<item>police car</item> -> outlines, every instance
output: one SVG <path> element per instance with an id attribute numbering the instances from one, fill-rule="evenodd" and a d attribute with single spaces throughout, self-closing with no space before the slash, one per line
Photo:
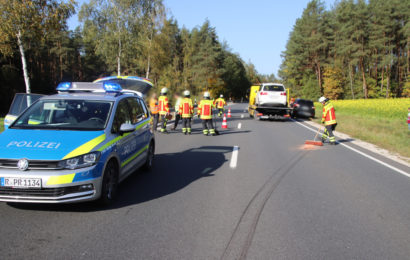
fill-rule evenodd
<path id="1" fill-rule="evenodd" d="M 58 94 L 41 97 L 24 111 L 0 136 L 0 201 L 14 202 L 63 203 L 97 200 L 106 205 L 115 199 L 119 183 L 141 166 L 149 170 L 152 166 L 155 148 L 155 139 L 150 127 L 150 115 L 144 100 L 133 91 L 123 90 L 120 83 L 106 80 L 93 83 L 69 82 L 60 83 L 57 88 Z"/>

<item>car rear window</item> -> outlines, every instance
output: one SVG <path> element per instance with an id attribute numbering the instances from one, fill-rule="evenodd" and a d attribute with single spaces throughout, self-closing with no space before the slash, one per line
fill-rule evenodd
<path id="1" fill-rule="evenodd" d="M 264 86 L 263 89 L 265 91 L 284 91 L 284 87 L 280 85 L 266 85 L 268 86 Z"/>
<path id="2" fill-rule="evenodd" d="M 298 100 L 297 103 L 301 105 L 313 106 L 313 101 L 309 100 Z"/>

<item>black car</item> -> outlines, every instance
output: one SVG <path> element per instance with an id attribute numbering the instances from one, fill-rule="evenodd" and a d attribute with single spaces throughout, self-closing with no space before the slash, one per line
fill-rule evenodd
<path id="1" fill-rule="evenodd" d="M 298 117 L 304 117 L 308 118 L 310 117 L 314 118 L 315 116 L 315 109 L 313 101 L 304 99 L 296 99 L 295 102 L 290 106 L 294 109 L 293 110 L 291 113 L 291 115 L 293 118 Z"/>

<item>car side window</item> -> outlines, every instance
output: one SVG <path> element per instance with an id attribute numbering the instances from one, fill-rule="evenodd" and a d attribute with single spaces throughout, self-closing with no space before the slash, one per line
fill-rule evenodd
<path id="1" fill-rule="evenodd" d="M 132 124 L 136 124 L 145 118 L 145 114 L 142 106 L 137 98 L 129 98 L 128 100 L 130 105 L 132 118 Z"/>
<path id="2" fill-rule="evenodd" d="M 119 101 L 115 115 L 112 128 L 112 132 L 114 133 L 118 133 L 122 124 L 126 123 L 131 124 L 132 122 L 131 118 L 130 111 L 127 99 L 122 99 L 124 100 Z"/>
<path id="3" fill-rule="evenodd" d="M 146 105 L 142 99 L 139 99 L 140 104 L 143 109 L 143 111 L 146 119 L 147 118 L 149 117 L 149 111 Z"/>

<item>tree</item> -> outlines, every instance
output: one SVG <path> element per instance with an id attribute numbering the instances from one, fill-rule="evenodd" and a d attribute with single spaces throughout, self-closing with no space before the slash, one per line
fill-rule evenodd
<path id="1" fill-rule="evenodd" d="M 343 94 L 344 77 L 343 76 L 342 70 L 338 67 L 331 67 L 329 66 L 325 68 L 324 73 L 324 95 L 328 98 L 334 99 L 336 100 L 341 98 Z"/>
<path id="2" fill-rule="evenodd" d="M 0 8 L 3 12 L 0 16 L 0 34 L 1 38 L 0 49 L 1 53 L 6 56 L 11 55 L 13 50 L 13 46 L 17 45 L 20 53 L 23 73 L 27 93 L 31 93 L 30 78 L 27 67 L 26 53 L 25 46 L 27 42 L 44 39 L 44 34 L 51 30 L 58 29 L 65 26 L 65 21 L 74 11 L 74 0 L 69 0 L 67 3 L 50 0 L 43 1 L 39 0 L 0 0 Z"/>

